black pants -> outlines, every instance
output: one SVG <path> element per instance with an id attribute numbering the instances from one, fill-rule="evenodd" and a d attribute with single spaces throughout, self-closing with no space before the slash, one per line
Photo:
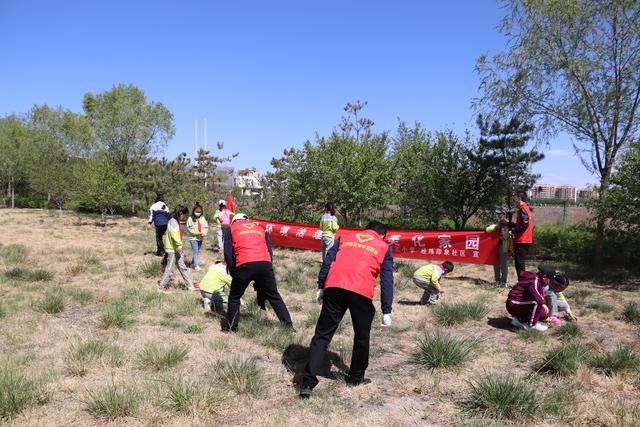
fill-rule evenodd
<path id="1" fill-rule="evenodd" d="M 160 226 L 155 226 L 156 238 L 157 249 L 156 254 L 159 255 L 163 255 L 165 252 L 165 250 L 163 242 L 163 236 L 165 233 L 167 229 L 167 225 L 164 225 Z"/>
<path id="2" fill-rule="evenodd" d="M 286 325 L 291 326 L 292 322 L 289 312 L 282 298 L 277 289 L 276 281 L 271 262 L 263 261 L 245 263 L 236 268 L 233 275 L 229 293 L 226 323 L 223 327 L 224 330 L 229 330 L 236 331 L 238 327 L 240 311 L 240 300 L 250 282 L 254 280 L 256 290 L 262 293 L 269 302 L 274 310 L 279 320 Z"/>
<path id="3" fill-rule="evenodd" d="M 324 291 L 322 308 L 310 346 L 309 358 L 302 381 L 303 386 L 315 387 L 318 383 L 317 375 L 321 369 L 326 350 L 346 311 L 348 309 L 351 315 L 354 334 L 353 348 L 348 380 L 354 382 L 361 381 L 368 366 L 371 326 L 375 313 L 375 309 L 371 300 L 356 293 L 339 288 L 329 288 Z"/>
<path id="4" fill-rule="evenodd" d="M 519 281 L 519 275 L 521 271 L 526 271 L 525 263 L 529 250 L 530 244 L 526 244 L 516 243 L 514 250 L 514 256 L 515 266 L 517 274 Z"/>

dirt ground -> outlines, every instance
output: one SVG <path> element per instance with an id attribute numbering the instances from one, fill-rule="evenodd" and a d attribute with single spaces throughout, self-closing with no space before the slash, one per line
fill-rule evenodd
<path id="1" fill-rule="evenodd" d="M 446 303 L 482 299 L 490 306 L 485 319 L 439 329 L 429 308 L 417 304 L 422 292 L 411 283 L 409 266 L 396 272 L 392 328 L 381 329 L 379 294 L 374 301 L 377 311 L 371 338 L 371 356 L 367 375 L 373 383 L 352 389 L 338 379 L 322 378 L 311 400 L 299 401 L 293 382 L 296 370 L 302 365 L 304 351 L 311 338 L 319 309 L 314 300 L 320 253 L 275 249 L 274 265 L 279 287 L 291 313 L 297 333 L 266 339 L 265 328 L 252 335 L 246 328 L 255 324 L 255 314 L 252 288 L 248 288 L 239 334 L 222 334 L 218 317 L 206 315 L 198 305 L 198 292 L 175 289 L 169 296 L 155 293 L 157 278 L 142 269 L 156 260 L 153 231 L 145 230 L 145 219 L 117 218 L 105 229 L 96 218 L 36 210 L 2 210 L 4 223 L 0 250 L 16 243 L 27 247 L 27 257 L 18 264 L 0 257 L 0 296 L 5 314 L 0 321 L 0 358 L 4 366 L 13 366 L 45 382 L 49 397 L 45 404 L 28 407 L 8 424 L 49 426 L 122 425 L 347 425 L 351 426 L 458 425 L 485 425 L 489 421 L 471 416 L 462 405 L 469 392 L 469 382 L 490 372 L 532 379 L 541 393 L 563 384 L 577 391 L 571 416 L 563 421 L 544 419 L 526 425 L 634 425 L 631 416 L 620 418 L 620 408 L 633 408 L 640 415 L 640 374 L 606 376 L 584 366 L 568 378 L 536 373 L 544 353 L 560 343 L 549 330 L 541 341 L 528 342 L 511 330 L 504 306 L 507 291 L 491 287 L 493 272 L 491 266 L 459 265 L 443 283 Z M 167 374 L 210 385 L 213 366 L 220 360 L 245 359 L 255 356 L 265 382 L 260 396 L 221 393 L 214 410 L 174 411 L 158 403 L 157 386 Z M 640 291 L 627 286 L 624 291 L 601 288 L 592 282 L 572 282 L 573 289 L 589 289 L 580 302 L 569 299 L 580 318 L 585 344 L 595 349 L 612 349 L 621 343 L 640 350 L 640 328 L 619 318 L 627 300 L 640 300 Z M 454 336 L 478 338 L 482 345 L 473 360 L 456 369 L 430 370 L 412 363 L 418 337 L 438 329 Z M 96 417 L 87 412 L 87 395 L 109 384 L 134 389 L 141 402 L 134 414 L 111 421 Z M 88 364 L 82 376 L 70 368 L 69 354 L 74 345 L 89 339 L 99 339 L 120 350 L 120 364 L 103 360 Z M 188 348 L 188 357 L 176 366 L 157 373 L 139 366 L 139 354 L 148 345 L 182 344 Z M 124 297 L 133 308 L 130 315 L 134 322 L 126 328 L 104 328 L 100 323 L 101 314 L 111 302 Z M 348 318 L 331 343 L 333 373 L 350 360 L 352 333 Z M 61 287 L 66 293 L 64 311 L 50 315 L 33 306 L 47 288 Z M 5 273 L 19 267 L 31 270 L 46 269 L 54 274 L 51 281 L 23 281 Z M 208 265 L 221 256 L 213 252 L 211 235 L 200 263 Z M 603 314 L 586 306 L 599 300 L 611 304 L 614 310 Z M 275 316 L 269 308 L 265 323 L 277 330 Z M 205 273 L 189 271 L 197 282 Z M 192 252 L 185 238 L 188 259 Z M 417 267 L 421 263 L 401 261 Z M 195 333 L 185 333 L 190 325 Z"/>

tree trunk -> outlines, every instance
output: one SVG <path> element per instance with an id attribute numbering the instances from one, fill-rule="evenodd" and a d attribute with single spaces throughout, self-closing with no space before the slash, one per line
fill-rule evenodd
<path id="1" fill-rule="evenodd" d="M 10 177 L 10 181 L 11 201 L 11 208 L 14 209 L 15 207 L 15 181 L 13 176 Z"/>
<path id="2" fill-rule="evenodd" d="M 606 198 L 608 191 L 609 179 L 610 171 L 605 170 L 600 181 L 599 204 L 598 208 L 599 212 L 596 212 L 596 231 L 594 261 L 596 268 L 602 267 L 604 254 L 604 237 L 606 218 L 606 208 L 604 205 L 606 202 Z"/>

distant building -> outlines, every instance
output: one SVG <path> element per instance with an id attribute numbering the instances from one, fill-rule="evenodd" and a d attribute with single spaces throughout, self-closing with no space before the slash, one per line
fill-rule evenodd
<path id="1" fill-rule="evenodd" d="M 262 194 L 262 186 L 260 180 L 260 175 L 255 168 L 250 168 L 238 171 L 238 174 L 235 178 L 235 186 L 241 190 L 241 194 L 247 196 L 254 196 Z"/>
<path id="2" fill-rule="evenodd" d="M 577 192 L 577 199 L 580 200 L 588 200 L 597 198 L 598 194 L 597 190 L 596 189 L 592 187 L 593 188 L 586 187 L 588 188 L 579 189 Z"/>
<path id="3" fill-rule="evenodd" d="M 563 185 L 555 187 L 555 199 L 576 201 L 576 187 L 572 185 Z"/>
<path id="4" fill-rule="evenodd" d="M 535 184 L 530 191 L 530 195 L 531 199 L 552 199 L 556 197 L 556 188 L 554 185 L 541 183 L 539 184 Z"/>

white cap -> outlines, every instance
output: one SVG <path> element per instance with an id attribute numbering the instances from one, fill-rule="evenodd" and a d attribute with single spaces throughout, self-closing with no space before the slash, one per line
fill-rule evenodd
<path id="1" fill-rule="evenodd" d="M 233 223 L 239 220 L 245 220 L 249 219 L 247 215 L 243 213 L 238 213 L 233 217 L 232 222 Z"/>
<path id="2" fill-rule="evenodd" d="M 218 205 L 222 205 L 221 204 L 226 206 L 226 201 L 223 200 L 219 200 Z"/>

